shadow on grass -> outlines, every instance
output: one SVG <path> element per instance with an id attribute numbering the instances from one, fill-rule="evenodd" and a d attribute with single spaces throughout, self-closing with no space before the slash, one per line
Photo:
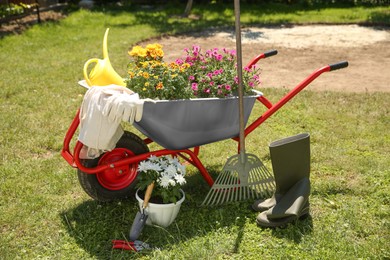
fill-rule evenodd
<path id="1" fill-rule="evenodd" d="M 221 229 L 228 228 L 235 236 L 233 244 L 233 253 L 239 252 L 244 235 L 245 226 L 248 225 L 248 220 L 253 219 L 253 224 L 257 214 L 250 209 L 251 201 L 234 202 L 226 205 L 219 206 L 199 207 L 210 189 L 200 174 L 196 173 L 187 178 L 187 184 L 184 188 L 186 195 L 186 199 L 182 206 L 178 216 L 171 226 L 164 228 L 156 226 L 145 226 L 139 239 L 162 250 L 169 250 L 174 245 L 194 238 L 207 240 L 213 234 L 218 235 Z M 124 240 L 128 239 L 130 227 L 139 208 L 135 199 L 124 201 L 119 201 L 108 203 L 102 203 L 91 200 L 86 201 L 76 207 L 60 213 L 64 225 L 67 229 L 68 233 L 82 249 L 98 259 L 106 259 L 119 256 L 128 256 L 136 254 L 149 254 L 148 250 L 137 253 L 131 251 L 113 250 L 111 240 L 116 239 Z M 299 243 L 303 235 L 312 230 L 311 218 L 290 225 L 285 229 L 275 229 L 272 234 L 277 237 L 281 237 Z M 208 169 L 214 178 L 220 170 L 220 166 L 215 166 Z"/>

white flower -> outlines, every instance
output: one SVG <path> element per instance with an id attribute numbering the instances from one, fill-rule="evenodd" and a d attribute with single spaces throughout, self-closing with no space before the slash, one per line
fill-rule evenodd
<path id="1" fill-rule="evenodd" d="M 154 155 L 152 155 L 147 159 L 151 162 L 155 162 L 159 160 L 159 158 Z"/>
<path id="2" fill-rule="evenodd" d="M 170 177 L 174 177 L 177 172 L 177 170 L 175 166 L 171 165 L 170 165 L 165 169 L 165 173 Z"/>
<path id="3" fill-rule="evenodd" d="M 169 183 L 171 186 L 175 186 L 176 184 L 177 183 L 173 180 L 175 179 L 169 179 Z"/>
<path id="4" fill-rule="evenodd" d="M 185 165 L 183 165 L 179 163 L 177 166 L 177 172 L 184 176 L 185 176 L 186 172 L 186 169 Z"/>
<path id="5" fill-rule="evenodd" d="M 139 163 L 138 167 L 138 171 L 141 172 L 145 172 L 149 170 L 153 165 L 153 164 L 148 161 L 143 161 Z"/>
<path id="6" fill-rule="evenodd" d="M 163 169 L 164 169 L 168 166 L 168 162 L 163 158 L 160 158 L 160 160 L 158 162 L 162 168 Z"/>
<path id="7" fill-rule="evenodd" d="M 174 164 L 175 165 L 180 164 L 180 163 L 177 157 L 169 157 L 169 162 L 170 164 Z"/>
<path id="8" fill-rule="evenodd" d="M 159 180 L 159 182 L 160 186 L 164 188 L 168 188 L 170 184 L 170 179 L 167 175 L 163 175 Z"/>
<path id="9" fill-rule="evenodd" d="M 160 165 L 156 164 L 152 163 L 154 164 L 151 164 L 149 170 L 156 171 L 156 172 L 160 172 L 162 169 L 162 167 Z"/>
<path id="10" fill-rule="evenodd" d="M 186 183 L 186 181 L 183 175 L 177 174 L 176 173 L 175 178 L 176 180 L 179 185 L 182 185 Z"/>

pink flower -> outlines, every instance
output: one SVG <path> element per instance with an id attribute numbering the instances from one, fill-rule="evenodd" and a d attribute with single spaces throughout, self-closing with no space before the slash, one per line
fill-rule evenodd
<path id="1" fill-rule="evenodd" d="M 184 63 L 182 59 L 176 59 L 176 61 L 175 61 L 178 65 L 182 65 Z"/>
<path id="2" fill-rule="evenodd" d="M 217 61 L 222 61 L 223 57 L 223 56 L 219 54 L 220 55 L 216 55 L 215 58 Z"/>
<path id="3" fill-rule="evenodd" d="M 191 87 L 193 91 L 197 91 L 198 89 L 198 84 L 196 83 L 192 83 Z"/>
<path id="4" fill-rule="evenodd" d="M 208 88 L 204 90 L 204 92 L 209 94 L 210 93 L 210 89 Z"/>
<path id="5" fill-rule="evenodd" d="M 189 79 L 191 81 L 195 80 L 195 78 L 192 74 L 191 76 L 190 74 Z"/>
<path id="6" fill-rule="evenodd" d="M 231 86 L 229 85 L 225 85 L 225 89 L 229 91 L 231 90 Z"/>
<path id="7" fill-rule="evenodd" d="M 214 81 L 212 81 L 208 84 L 211 86 L 213 86 L 214 85 Z"/>
<path id="8" fill-rule="evenodd" d="M 201 50 L 200 46 L 196 45 L 193 45 L 193 52 L 194 56 L 198 56 L 198 55 Z"/>

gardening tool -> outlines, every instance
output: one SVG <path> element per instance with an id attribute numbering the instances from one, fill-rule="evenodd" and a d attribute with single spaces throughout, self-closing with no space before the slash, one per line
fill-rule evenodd
<path id="1" fill-rule="evenodd" d="M 310 134 L 305 133 L 285 138 L 272 142 L 269 147 L 270 151 L 271 159 L 276 185 L 276 190 L 273 196 L 269 199 L 262 201 L 257 201 L 251 206 L 257 211 L 263 211 L 257 217 L 256 221 L 259 226 L 268 227 L 277 227 L 285 225 L 300 218 L 308 215 L 310 206 L 309 202 L 310 188 Z"/>
<path id="2" fill-rule="evenodd" d="M 222 171 L 217 178 L 202 204 L 203 205 L 213 205 L 222 204 L 226 202 L 244 200 L 252 198 L 258 198 L 262 195 L 268 194 L 274 186 L 274 180 L 272 175 L 258 158 L 253 154 L 245 153 L 245 133 L 244 110 L 243 98 L 242 73 L 242 57 L 241 40 L 240 17 L 240 7 L 239 0 L 234 0 L 235 18 L 235 27 L 236 41 L 237 63 L 238 89 L 239 117 L 239 153 L 229 158 Z"/>
<path id="3" fill-rule="evenodd" d="M 130 232 L 130 240 L 133 241 L 137 240 L 145 224 L 148 217 L 148 216 L 145 210 L 146 209 L 154 187 L 154 183 L 153 181 L 150 185 L 149 184 L 145 193 L 144 200 L 143 204 L 139 212 L 137 212 L 136 216 L 133 222 Z"/>
<path id="4" fill-rule="evenodd" d="M 113 244 L 112 248 L 115 249 L 120 249 L 134 251 L 138 252 L 143 250 L 146 249 L 152 249 L 152 247 L 148 244 L 144 242 L 137 240 L 133 241 L 117 240 L 113 240 L 112 243 Z"/>
<path id="5" fill-rule="evenodd" d="M 88 60 L 84 65 L 83 71 L 84 77 L 89 86 L 103 86 L 113 84 L 122 86 L 126 86 L 123 78 L 117 74 L 117 73 L 113 68 L 110 62 L 108 54 L 107 41 L 108 36 L 109 28 L 107 28 L 104 36 L 103 43 L 103 59 L 93 58 Z M 95 67 L 91 71 L 89 75 L 87 74 L 88 66 L 93 63 L 96 63 Z"/>

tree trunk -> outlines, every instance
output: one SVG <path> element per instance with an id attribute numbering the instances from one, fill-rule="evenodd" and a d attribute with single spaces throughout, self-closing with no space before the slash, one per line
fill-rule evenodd
<path id="1" fill-rule="evenodd" d="M 191 11 L 193 3 L 193 0 L 188 0 L 183 16 L 188 17 Z"/>

